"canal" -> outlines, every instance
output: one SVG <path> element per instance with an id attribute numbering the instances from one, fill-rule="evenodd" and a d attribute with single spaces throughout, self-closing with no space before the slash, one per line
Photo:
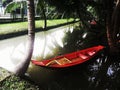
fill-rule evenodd
<path id="1" fill-rule="evenodd" d="M 91 60 L 80 65 L 75 66 L 73 67 L 62 69 L 53 69 L 36 66 L 31 63 L 30 62 L 29 68 L 26 74 L 27 75 L 37 84 L 40 86 L 41 90 L 119 90 L 120 88 L 119 83 L 120 85 L 120 57 L 118 56 L 111 56 L 111 57 L 107 55 L 106 49 L 105 49 Z M 36 34 L 33 54 L 32 59 L 40 60 L 47 59 L 60 55 L 83 49 L 89 47 L 99 45 L 106 45 L 105 42 L 105 38 L 103 37 L 103 33 L 90 31 L 88 30 L 82 30 L 74 29 L 72 25 L 68 26 L 67 26 L 54 29 L 48 31 L 44 31 L 37 33 Z M 25 53 L 27 45 L 27 36 L 22 36 L 14 38 L 13 38 L 0 41 L 0 56 L 1 58 L 0 63 L 0 67 L 2 67 L 10 71 L 13 68 L 24 58 Z"/>

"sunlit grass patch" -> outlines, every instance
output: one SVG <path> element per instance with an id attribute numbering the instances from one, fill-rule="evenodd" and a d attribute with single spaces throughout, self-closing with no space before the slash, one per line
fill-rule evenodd
<path id="1" fill-rule="evenodd" d="M 13 23 L 1 24 L 0 27 L 0 35 L 5 34 L 18 32 L 22 31 L 26 31 L 28 27 L 28 22 L 27 21 L 25 22 L 19 22 Z M 68 19 L 70 20 L 64 19 L 56 19 L 54 20 L 47 20 L 47 26 L 52 26 L 65 23 L 66 23 L 74 20 L 72 19 Z M 44 25 L 44 20 L 36 20 L 35 23 L 36 28 L 42 28 Z"/>

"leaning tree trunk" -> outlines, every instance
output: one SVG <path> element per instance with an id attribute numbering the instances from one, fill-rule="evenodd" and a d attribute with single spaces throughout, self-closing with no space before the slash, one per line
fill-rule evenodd
<path id="1" fill-rule="evenodd" d="M 110 53 L 113 54 L 117 53 L 118 51 L 116 44 L 117 42 L 117 33 L 119 29 L 119 11 L 120 13 L 119 8 L 120 6 L 117 5 L 120 5 L 116 3 L 116 5 L 113 11 L 113 7 L 114 1 L 112 0 L 109 1 L 109 0 L 107 0 L 108 2 L 107 3 L 108 7 L 107 8 L 108 13 L 107 11 L 107 18 L 106 22 L 107 32 L 108 43 L 110 47 Z"/>
<path id="2" fill-rule="evenodd" d="M 115 9 L 114 10 L 112 18 L 113 32 L 113 36 L 112 36 L 114 40 L 114 44 L 117 45 L 119 39 L 118 39 L 117 35 L 120 31 L 120 0 L 117 0 Z M 116 45 L 116 47 L 117 47 L 117 46 Z"/>
<path id="3" fill-rule="evenodd" d="M 35 33 L 34 32 L 35 26 L 34 11 L 34 0 L 27 0 L 27 6 L 28 20 L 28 44 L 25 57 L 23 61 L 19 63 L 14 71 L 14 73 L 20 76 L 23 76 L 27 70 L 30 62 L 33 50 L 34 42 Z"/>

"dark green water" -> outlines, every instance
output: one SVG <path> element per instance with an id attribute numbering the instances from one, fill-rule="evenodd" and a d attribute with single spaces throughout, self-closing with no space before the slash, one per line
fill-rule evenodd
<path id="1" fill-rule="evenodd" d="M 107 54 L 107 49 L 105 49 L 91 60 L 82 64 L 78 65 L 74 67 L 62 69 L 53 69 L 45 68 L 37 66 L 30 64 L 30 68 L 28 70 L 29 77 L 36 83 L 40 85 L 40 90 L 120 90 L 120 56 L 112 56 L 110 58 Z M 36 33 L 36 37 L 35 41 L 33 57 L 31 58 L 40 60 L 49 58 L 63 54 L 68 53 L 79 50 L 89 47 L 98 45 L 102 45 L 107 46 L 103 31 L 99 30 L 76 30 L 76 28 L 74 31 L 72 26 L 68 27 L 62 27 L 52 30 L 44 32 Z M 0 67 L 2 67 L 8 70 L 12 70 L 12 68 L 15 68 L 18 63 L 20 63 L 24 56 L 26 52 L 27 42 L 27 36 L 21 36 L 23 37 L 19 37 L 3 40 L 0 41 L 0 56 L 1 58 L 0 63 Z"/>
<path id="2" fill-rule="evenodd" d="M 73 67 L 62 69 L 53 69 L 41 67 L 33 65 L 33 66 L 29 71 L 30 78 L 38 84 L 40 85 L 41 90 L 120 90 L 120 57 L 118 56 L 111 56 L 111 57 L 107 55 L 107 49 L 104 49 L 104 50 L 92 59 L 89 61 L 79 65 Z M 58 54 L 62 54 L 71 52 L 89 47 L 97 45 L 105 45 L 106 47 L 106 41 L 105 37 L 102 36 L 105 34 L 98 32 L 87 31 L 81 30 L 74 30 L 72 33 L 67 31 L 66 36 L 63 41 L 64 43 L 64 47 L 58 49 L 58 52 L 60 52 L 55 55 L 56 57 Z"/>

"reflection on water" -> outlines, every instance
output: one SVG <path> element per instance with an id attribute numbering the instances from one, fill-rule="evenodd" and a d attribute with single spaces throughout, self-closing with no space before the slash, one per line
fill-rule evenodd
<path id="1" fill-rule="evenodd" d="M 33 59 L 42 60 L 48 58 L 49 58 L 58 54 L 59 54 L 60 51 L 58 50 L 61 50 L 64 46 L 64 38 L 66 37 L 66 33 L 69 32 L 73 33 L 71 32 L 73 32 L 73 26 L 69 26 L 72 28 L 69 29 L 68 27 L 64 28 L 66 27 L 62 28 L 57 28 L 57 31 L 56 29 L 48 31 L 40 32 L 42 33 L 37 33 L 36 36 L 34 47 L 33 57 L 32 57 Z"/>
<path id="2" fill-rule="evenodd" d="M 59 53 L 59 49 L 64 47 L 64 45 L 63 40 L 67 32 L 72 32 L 73 30 L 73 26 L 70 25 L 70 26 L 61 27 L 59 28 L 44 32 L 37 33 L 35 39 L 34 50 L 33 54 L 32 59 L 42 60 L 43 59 L 49 58 L 53 56 L 58 54 Z M 14 68 L 15 68 L 16 65 L 22 61 L 25 56 L 26 52 L 27 44 L 27 36 L 23 36 L 19 37 L 3 40 L 0 41 L 0 56 L 1 58 L 0 63 L 0 67 L 2 67 L 10 71 Z"/>
<path id="3" fill-rule="evenodd" d="M 26 45 L 27 40 L 25 39 L 26 37 L 25 35 L 24 38 L 22 37 L 10 39 L 2 40 L 0 42 L 0 50 L 1 48 L 0 52 L 0 56 L 1 58 L 0 63 L 0 67 L 2 67 L 10 71 L 14 68 L 16 64 L 20 62 L 24 56 L 26 49 L 25 51 Z"/>
<path id="4" fill-rule="evenodd" d="M 38 66 L 33 65 L 33 67 L 32 68 L 28 70 L 30 77 L 30 78 L 40 85 L 40 89 L 41 88 L 44 90 L 119 90 L 120 88 L 119 86 L 120 82 L 120 72 L 119 74 L 120 68 L 120 57 L 117 56 L 117 57 L 112 58 L 107 56 L 106 50 L 103 51 L 95 57 L 89 61 L 80 65 L 75 66 L 70 68 L 60 69 L 54 69 L 46 68 Z M 67 31 L 69 32 L 66 32 L 63 42 L 63 46 L 61 48 L 60 47 L 58 52 L 61 54 L 72 52 L 77 50 L 82 49 L 96 45 L 100 44 L 102 45 L 106 45 L 105 40 L 105 38 L 101 36 L 96 33 L 88 31 L 80 30 L 75 30 L 71 32 Z M 55 42 L 54 45 L 56 45 Z M 57 53 L 56 55 L 58 55 Z"/>
<path id="5" fill-rule="evenodd" d="M 54 69 L 44 68 L 37 66 L 33 67 L 36 68 L 34 72 L 33 69 L 30 74 L 33 79 L 38 83 L 40 84 L 40 88 L 42 88 L 44 90 L 119 90 L 120 88 L 119 86 L 120 82 L 120 58 L 116 58 L 116 57 L 107 59 L 109 58 L 107 56 L 103 55 L 104 51 L 102 54 L 100 54 L 94 58 L 90 61 L 85 63 L 84 64 L 69 68 L 58 70 L 60 69 Z M 108 60 L 112 60 L 112 61 L 108 61 Z M 113 61 L 115 60 L 117 60 L 118 61 Z M 35 72 L 37 71 L 38 73 Z"/>
<path id="6" fill-rule="evenodd" d="M 83 64 L 68 68 L 62 69 L 54 69 L 46 68 L 38 66 L 31 64 L 28 70 L 28 74 L 31 79 L 40 85 L 41 90 L 120 90 L 119 83 L 120 85 L 120 57 L 116 56 L 108 57 L 105 50 L 99 54 L 95 57 L 89 61 L 84 63 Z M 71 28 L 66 27 L 44 32 L 37 33 L 35 41 L 34 50 L 32 58 L 38 60 L 47 59 L 58 55 L 75 51 L 89 47 L 100 44 L 103 45 L 107 45 L 103 43 L 105 42 L 104 36 L 100 36 L 100 33 L 96 33 L 88 31 L 80 30 L 73 30 L 72 26 L 69 27 Z M 24 56 L 26 50 L 27 44 L 27 40 L 25 35 L 24 37 L 22 37 L 0 41 L 1 46 L 0 57 L 2 58 L 0 61 L 0 66 L 5 68 L 9 70 L 10 69 L 20 62 Z"/>

